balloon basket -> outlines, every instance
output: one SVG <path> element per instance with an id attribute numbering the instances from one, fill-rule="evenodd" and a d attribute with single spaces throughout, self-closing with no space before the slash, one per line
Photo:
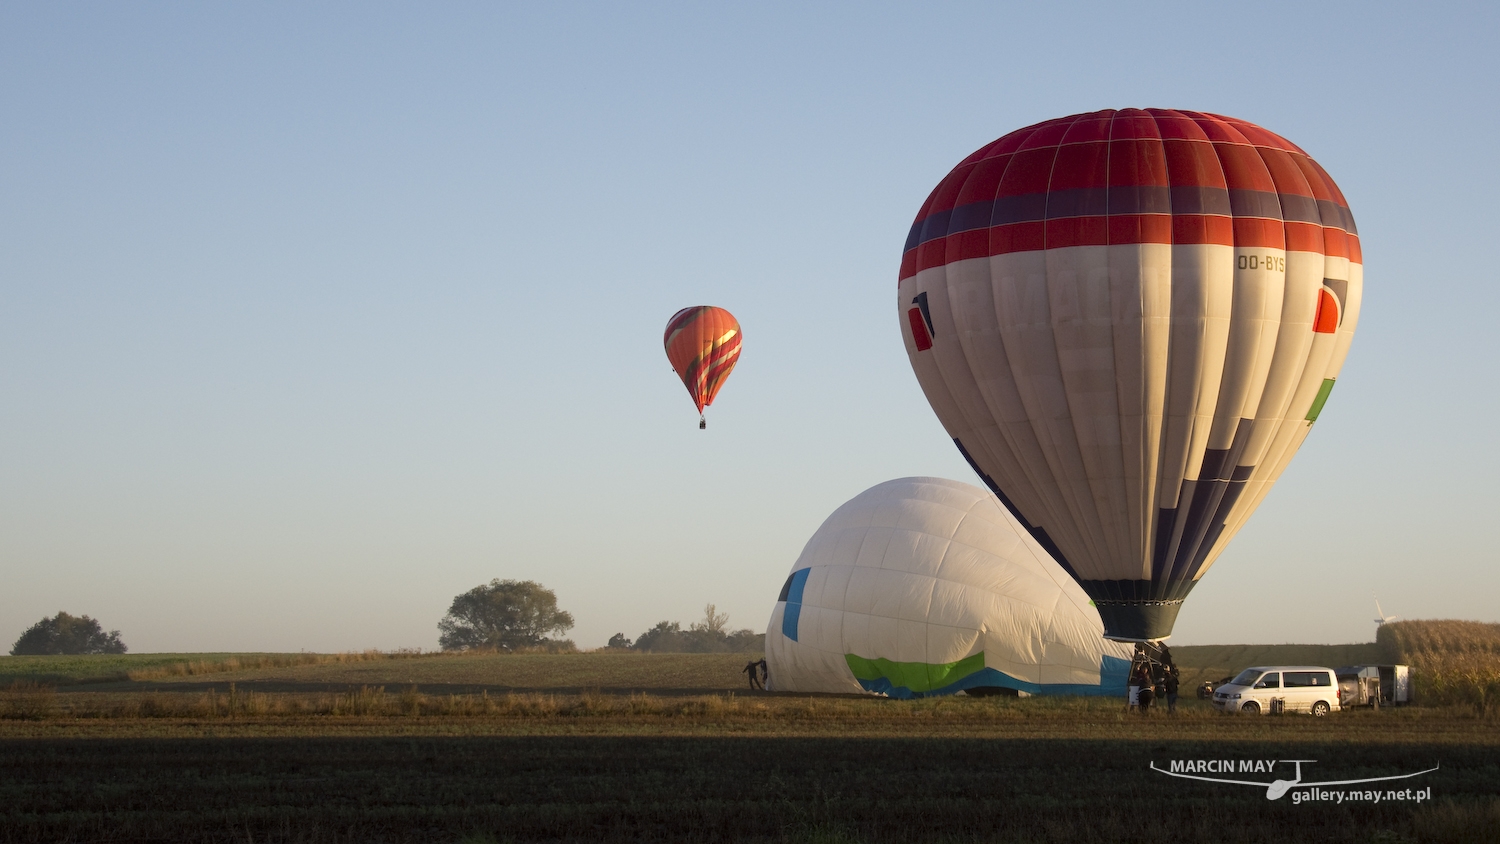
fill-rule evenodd
<path id="1" fill-rule="evenodd" d="M 702 430 L 706 429 L 706 418 L 700 417 L 699 429 Z"/>

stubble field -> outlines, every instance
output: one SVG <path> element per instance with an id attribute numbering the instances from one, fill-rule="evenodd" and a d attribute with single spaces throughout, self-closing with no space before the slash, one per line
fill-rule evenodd
<path id="1" fill-rule="evenodd" d="M 1 658 L 0 755 L 0 841 L 1164 841 L 1500 841 L 1500 724 L 1469 709 L 1421 707 L 1309 717 L 1227 718 L 1187 695 L 1177 717 L 1129 715 L 1115 700 L 958 698 L 906 702 L 850 697 L 763 694 L 741 690 L 743 655 L 577 654 L 376 657 L 316 660 L 298 654 L 218 671 L 202 658 L 197 673 L 173 674 L 151 657 L 100 658 L 99 673 L 84 662 L 26 665 Z M 1441 766 L 1437 772 L 1380 787 L 1431 789 L 1431 802 L 1317 803 L 1267 800 L 1264 789 L 1170 778 L 1148 768 L 1196 759 L 1313 759 L 1303 772 L 1309 782 L 1387 776 Z M 1330 662 L 1282 659 L 1276 649 L 1231 654 L 1178 648 L 1184 673 L 1270 662 Z M 1284 763 L 1273 774 L 1235 777 L 1268 782 L 1291 772 Z M 56 687 L 27 683 L 46 675 Z"/>

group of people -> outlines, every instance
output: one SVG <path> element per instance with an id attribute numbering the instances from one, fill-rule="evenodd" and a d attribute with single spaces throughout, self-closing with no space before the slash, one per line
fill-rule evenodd
<path id="1" fill-rule="evenodd" d="M 1129 708 L 1145 715 L 1157 701 L 1165 699 L 1168 713 L 1175 714 L 1179 688 L 1179 671 L 1172 659 L 1170 648 L 1163 643 L 1137 643 L 1130 670 L 1129 689 Z"/>
<path id="2" fill-rule="evenodd" d="M 763 690 L 768 676 L 768 668 L 766 659 L 762 658 L 760 660 L 748 662 L 742 672 L 748 675 L 749 687 L 753 690 Z"/>

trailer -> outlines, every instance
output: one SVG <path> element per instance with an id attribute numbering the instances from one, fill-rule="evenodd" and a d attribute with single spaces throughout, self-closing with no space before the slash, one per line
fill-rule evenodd
<path id="1" fill-rule="evenodd" d="M 1377 709 L 1382 705 L 1406 705 L 1412 701 L 1412 693 L 1410 669 L 1408 665 L 1395 664 L 1391 665 L 1357 665 L 1338 667 L 1335 672 L 1340 688 L 1340 707 L 1369 706 Z"/>

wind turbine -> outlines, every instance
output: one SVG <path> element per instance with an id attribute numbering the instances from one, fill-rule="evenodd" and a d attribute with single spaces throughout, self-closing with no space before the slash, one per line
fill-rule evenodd
<path id="1" fill-rule="evenodd" d="M 1374 619 L 1375 623 L 1379 626 L 1389 622 L 1399 620 L 1399 616 L 1386 616 L 1381 608 L 1377 597 L 1375 600 L 1377 607 L 1378 618 Z"/>

